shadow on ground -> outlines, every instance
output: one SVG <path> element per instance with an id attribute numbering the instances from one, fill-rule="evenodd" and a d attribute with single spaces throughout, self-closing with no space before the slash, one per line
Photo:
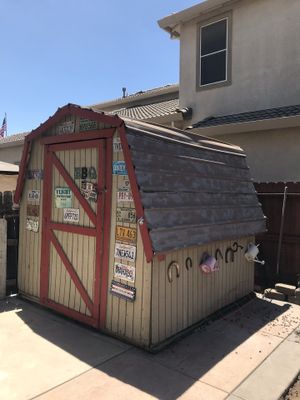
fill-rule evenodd
<path id="1" fill-rule="evenodd" d="M 105 393 L 109 379 L 113 378 L 137 389 L 145 394 L 161 399 L 171 399 L 178 398 L 196 384 L 206 385 L 210 389 L 222 390 L 219 397 L 211 395 L 211 398 L 224 398 L 224 392 L 229 393 L 256 367 L 258 361 L 263 360 L 280 342 L 299 322 L 286 315 L 290 306 L 286 304 L 278 305 L 255 297 L 242 307 L 199 329 L 157 354 L 151 354 L 118 341 L 75 323 L 33 304 L 16 298 L 0 303 L 0 312 L 15 311 L 20 320 L 35 334 L 71 355 L 94 369 L 74 370 L 72 376 L 47 387 L 47 382 L 31 395 L 44 394 L 43 399 L 52 398 L 49 390 L 56 386 L 57 398 L 63 398 L 59 391 L 63 382 L 72 379 L 72 387 L 64 386 L 64 397 L 75 399 L 88 398 L 92 399 L 95 394 Z M 88 374 L 92 374 L 93 384 L 89 382 Z M 87 388 L 83 389 L 83 380 L 85 376 Z M 116 394 L 122 396 L 118 391 L 121 387 L 115 386 Z M 55 365 L 47 365 L 48 368 L 60 368 Z M 81 390 L 85 390 L 83 397 Z M 49 363 L 45 357 L 44 362 Z"/>

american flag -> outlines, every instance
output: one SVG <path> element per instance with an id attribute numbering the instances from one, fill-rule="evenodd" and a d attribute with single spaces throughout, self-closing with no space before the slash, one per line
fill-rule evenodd
<path id="1" fill-rule="evenodd" d="M 3 137 L 1 138 L 5 137 L 6 133 L 7 135 L 7 118 L 6 114 L 5 114 L 2 124 L 1 128 L 0 129 L 0 137 Z"/>

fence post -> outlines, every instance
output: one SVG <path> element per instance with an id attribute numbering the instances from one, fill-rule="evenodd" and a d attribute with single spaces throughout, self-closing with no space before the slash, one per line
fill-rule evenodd
<path id="1" fill-rule="evenodd" d="M 0 299 L 5 297 L 6 295 L 6 280 L 7 258 L 7 221 L 1 217 L 0 222 Z"/>

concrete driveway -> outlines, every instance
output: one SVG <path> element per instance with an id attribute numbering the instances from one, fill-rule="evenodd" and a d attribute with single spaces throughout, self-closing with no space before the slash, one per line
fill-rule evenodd
<path id="1" fill-rule="evenodd" d="M 7 400 L 37 399 L 42 400 L 58 399 L 62 400 L 103 399 L 178 399 L 217 400 L 226 399 L 260 400 L 277 399 L 299 373 L 300 367 L 300 306 L 257 298 L 229 314 L 196 331 L 158 354 L 154 355 L 98 333 L 16 297 L 0 301 L 0 399 Z"/>

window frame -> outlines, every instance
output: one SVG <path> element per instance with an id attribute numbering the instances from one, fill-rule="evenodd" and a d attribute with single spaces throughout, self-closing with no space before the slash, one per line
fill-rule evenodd
<path id="1" fill-rule="evenodd" d="M 225 14 L 217 16 L 212 19 L 204 21 L 198 24 L 197 29 L 198 36 L 197 45 L 197 54 L 196 77 L 196 90 L 199 91 L 230 85 L 232 83 L 231 78 L 231 69 L 232 47 L 232 13 L 230 12 Z M 202 29 L 209 26 L 214 24 L 226 20 L 226 48 L 224 49 L 209 53 L 202 56 L 201 53 L 201 45 L 202 47 L 201 39 Z M 212 55 L 224 52 L 226 50 L 226 55 L 225 72 L 226 78 L 225 80 L 213 82 L 205 84 L 201 84 L 201 75 L 202 59 Z"/>

